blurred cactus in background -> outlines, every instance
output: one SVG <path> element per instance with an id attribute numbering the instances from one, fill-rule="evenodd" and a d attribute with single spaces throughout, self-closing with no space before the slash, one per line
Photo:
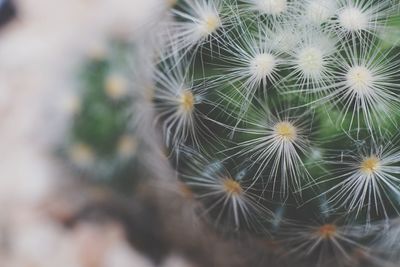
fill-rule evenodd
<path id="1" fill-rule="evenodd" d="M 125 48 L 123 44 L 115 44 L 111 54 L 100 55 L 96 58 L 91 58 L 87 60 L 80 75 L 80 85 L 82 89 L 70 102 L 70 109 L 74 113 L 69 140 L 63 151 L 75 169 L 91 179 L 107 183 L 118 183 L 122 189 L 134 181 L 128 181 L 133 177 L 132 173 L 135 169 L 137 160 L 136 155 L 139 144 L 135 132 L 131 117 L 133 116 L 131 107 L 133 104 L 132 85 L 126 72 L 127 66 L 123 57 Z"/>
<path id="2" fill-rule="evenodd" d="M 163 35 L 167 40 L 167 48 L 163 51 L 154 74 L 156 86 L 154 102 L 171 162 L 179 174 L 180 181 L 185 184 L 201 207 L 200 217 L 216 227 L 217 232 L 233 235 L 240 239 L 248 235 L 274 243 L 281 258 L 294 260 L 290 266 L 299 266 L 301 261 L 307 266 L 394 266 L 398 263 L 396 247 L 400 201 L 400 138 L 398 133 L 400 102 L 400 34 L 400 13 L 398 1 L 348 0 L 309 0 L 305 1 L 277 0 L 198 1 L 184 0 L 178 2 L 172 11 L 174 20 Z"/>
<path id="3" fill-rule="evenodd" d="M 109 45 L 96 49 L 82 62 L 82 66 L 77 76 L 77 89 L 65 102 L 66 109 L 71 113 L 70 128 L 66 138 L 67 142 L 62 145 L 59 153 L 65 158 L 76 173 L 87 181 L 106 186 L 110 186 L 118 192 L 132 193 L 142 176 L 149 175 L 149 167 L 144 167 L 147 163 L 146 155 L 151 152 L 155 141 L 151 139 L 153 133 L 145 122 L 147 116 L 152 116 L 151 112 L 145 105 L 151 106 L 151 86 L 145 87 L 146 80 L 143 75 L 139 81 L 138 76 L 144 72 L 134 71 L 138 66 L 137 58 L 141 58 L 133 42 L 117 38 L 111 41 Z M 140 62 L 142 70 L 146 68 L 144 62 Z M 157 157 L 152 157 L 155 162 Z"/>

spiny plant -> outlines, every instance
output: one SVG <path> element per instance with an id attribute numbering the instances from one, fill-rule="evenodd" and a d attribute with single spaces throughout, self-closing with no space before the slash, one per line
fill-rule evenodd
<path id="1" fill-rule="evenodd" d="M 143 116 L 147 116 L 146 101 L 151 106 L 151 98 L 144 92 L 137 89 L 144 87 L 144 83 L 137 80 L 138 73 L 133 72 L 136 63 L 137 51 L 132 43 L 121 39 L 111 40 L 108 46 L 104 47 L 103 51 L 85 59 L 79 71 L 76 89 L 73 97 L 68 100 L 68 108 L 72 114 L 69 130 L 67 131 L 66 142 L 60 146 L 60 153 L 78 175 L 88 181 L 99 185 L 110 186 L 119 192 L 131 194 L 145 171 L 146 154 L 151 151 L 150 146 L 142 134 L 151 135 L 152 133 L 146 130 Z"/>
<path id="2" fill-rule="evenodd" d="M 281 248 L 280 256 L 293 259 L 293 265 L 304 262 L 306 266 L 387 266 L 398 264 L 398 246 L 391 246 L 399 241 L 400 175 L 400 138 L 398 133 L 400 104 L 400 69 L 399 2 L 388 0 L 181 0 L 172 9 L 173 20 L 163 33 L 167 47 L 160 56 L 154 75 L 156 89 L 154 103 L 172 162 L 178 172 L 180 181 L 202 207 L 202 217 L 215 226 L 218 232 L 237 236 L 250 235 L 273 242 Z"/>

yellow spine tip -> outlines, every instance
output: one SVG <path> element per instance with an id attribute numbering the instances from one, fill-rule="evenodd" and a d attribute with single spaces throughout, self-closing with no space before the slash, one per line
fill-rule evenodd
<path id="1" fill-rule="evenodd" d="M 324 239 L 329 239 L 335 236 L 337 232 L 337 227 L 335 225 L 331 224 L 325 224 L 319 228 L 317 232 L 320 237 Z"/>
<path id="2" fill-rule="evenodd" d="M 274 128 L 275 133 L 282 139 L 292 141 L 296 139 L 297 135 L 297 130 L 295 126 L 291 123 L 287 121 L 283 121 L 276 124 Z"/>
<path id="3" fill-rule="evenodd" d="M 106 78 L 104 88 L 106 95 L 112 99 L 116 100 L 120 99 L 126 95 L 128 90 L 128 86 L 127 81 L 124 77 L 118 74 L 111 74 Z"/>
<path id="4" fill-rule="evenodd" d="M 372 174 L 378 170 L 380 166 L 380 161 L 378 157 L 374 156 L 370 156 L 363 159 L 363 160 L 360 167 L 361 171 L 367 174 Z"/>
<path id="5" fill-rule="evenodd" d="M 228 194 L 233 195 L 238 195 L 242 193 L 243 191 L 242 187 L 241 186 L 237 181 L 227 178 L 226 178 L 223 183 L 224 189 Z"/>
<path id="6" fill-rule="evenodd" d="M 185 112 L 191 112 L 194 108 L 195 101 L 193 93 L 189 90 L 185 90 L 185 91 L 181 93 L 179 101 L 181 110 L 182 110 Z"/>

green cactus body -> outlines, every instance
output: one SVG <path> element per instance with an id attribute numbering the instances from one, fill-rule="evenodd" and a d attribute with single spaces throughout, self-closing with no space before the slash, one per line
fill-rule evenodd
<path id="1" fill-rule="evenodd" d="M 134 121 L 136 116 L 133 106 L 137 97 L 134 93 L 136 84 L 132 83 L 128 74 L 130 70 L 126 60 L 128 53 L 132 47 L 129 43 L 119 40 L 111 43 L 106 54 L 100 57 L 86 59 L 81 70 L 78 94 L 76 98 L 78 102 L 77 107 L 74 111 L 67 141 L 63 146 L 62 153 L 72 165 L 73 169 L 92 182 L 109 186 L 121 192 L 132 193 L 141 173 L 139 151 L 144 151 L 146 146 L 139 135 Z"/>
<path id="2" fill-rule="evenodd" d="M 399 4 L 394 1 L 350 0 L 296 1 L 284 0 L 200 1 L 185 0 L 177 3 L 172 12 L 175 19 L 172 23 L 165 55 L 161 58 L 154 75 L 156 89 L 154 106 L 161 116 L 160 122 L 172 161 L 180 174 L 180 180 L 188 186 L 201 204 L 208 219 L 220 231 L 235 234 L 249 234 L 275 242 L 286 252 L 281 255 L 303 260 L 310 266 L 383 266 L 391 261 L 398 250 L 387 251 L 390 242 L 383 241 L 388 233 L 397 233 L 400 202 L 400 153 L 398 129 L 400 104 L 400 50 L 394 37 L 382 41 L 381 37 L 398 33 Z"/>

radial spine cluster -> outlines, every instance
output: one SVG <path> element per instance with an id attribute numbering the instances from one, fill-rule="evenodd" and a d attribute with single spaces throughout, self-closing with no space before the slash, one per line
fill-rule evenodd
<path id="1" fill-rule="evenodd" d="M 306 266 L 381 266 L 391 264 L 383 237 L 397 225 L 400 208 L 400 137 L 399 133 L 400 113 L 400 46 L 395 42 L 389 43 L 381 38 L 400 26 L 394 23 L 400 16 L 399 2 L 388 0 L 377 1 L 371 0 L 181 0 L 172 8 L 170 26 L 160 34 L 169 39 L 156 62 L 154 74 L 155 88 L 154 104 L 171 163 L 178 173 L 179 182 L 185 184 L 202 208 L 199 217 L 204 217 L 219 231 L 234 235 L 247 234 L 275 242 L 280 247 L 295 260 L 307 262 Z"/>

